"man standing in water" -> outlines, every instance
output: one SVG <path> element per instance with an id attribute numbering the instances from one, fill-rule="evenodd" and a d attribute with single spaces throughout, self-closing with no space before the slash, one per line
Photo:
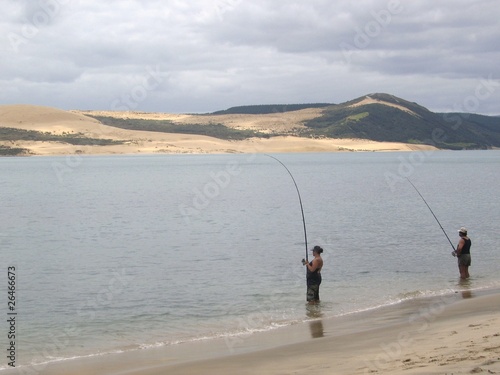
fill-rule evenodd
<path id="1" fill-rule="evenodd" d="M 320 246 L 315 246 L 312 251 L 314 258 L 310 263 L 303 261 L 304 264 L 307 268 L 307 301 L 311 304 L 316 304 L 320 302 L 319 295 L 319 287 L 322 281 L 321 274 L 321 270 L 323 265 L 323 261 L 321 257 L 323 250 Z"/>
<path id="2" fill-rule="evenodd" d="M 461 279 L 467 279 L 470 277 L 468 269 L 471 264 L 471 257 L 470 253 L 471 241 L 469 237 L 468 239 L 467 232 L 467 228 L 461 227 L 459 231 L 460 240 L 457 246 L 457 250 L 455 250 L 452 254 L 458 258 L 458 265 Z"/>

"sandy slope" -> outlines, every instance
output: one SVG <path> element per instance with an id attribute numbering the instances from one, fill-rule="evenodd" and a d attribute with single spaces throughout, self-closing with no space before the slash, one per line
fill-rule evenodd
<path id="1" fill-rule="evenodd" d="M 286 132 L 292 132 L 296 129 L 305 128 L 302 122 L 312 119 L 321 115 L 322 108 L 310 108 L 302 110 L 282 113 L 261 114 L 257 115 L 247 114 L 204 115 L 177 114 L 159 113 L 131 112 L 93 111 L 71 111 L 74 113 L 84 115 L 106 116 L 120 118 L 146 119 L 149 120 L 169 120 L 179 124 L 203 124 L 218 123 L 223 124 L 228 127 L 239 129 L 248 129 L 257 130 L 266 133 L 272 133 L 277 131 L 281 133 Z"/>
<path id="2" fill-rule="evenodd" d="M 180 124 L 193 123 L 205 124 L 212 123 L 220 123 L 233 128 L 258 130 L 270 133 L 276 132 L 293 134 L 294 129 L 303 127 L 302 122 L 320 115 L 322 109 L 307 109 L 298 111 L 260 115 L 201 115 L 131 112 L 81 111 L 64 111 L 56 108 L 28 105 L 0 105 L 0 127 L 10 127 L 47 132 L 56 134 L 69 133 L 81 133 L 90 138 L 122 140 L 127 142 L 123 145 L 103 146 L 77 146 L 56 142 L 0 142 L 5 145 L 27 148 L 35 155 L 54 155 L 79 153 L 86 154 L 170 153 L 241 153 L 264 152 L 325 152 L 348 151 L 408 151 L 434 148 L 427 146 L 420 146 L 401 143 L 379 142 L 356 139 L 315 139 L 290 136 L 281 136 L 268 139 L 253 138 L 241 141 L 229 141 L 205 136 L 126 130 L 103 125 L 86 114 L 124 118 L 159 119 L 170 120 Z"/>
<path id="3" fill-rule="evenodd" d="M 381 104 L 399 109 L 403 111 L 413 115 L 417 117 L 421 117 L 419 115 L 407 108 L 403 106 L 392 103 L 379 100 L 371 98 L 370 96 L 366 96 L 366 98 L 354 104 L 350 105 L 350 107 L 356 107 L 369 104 Z"/>

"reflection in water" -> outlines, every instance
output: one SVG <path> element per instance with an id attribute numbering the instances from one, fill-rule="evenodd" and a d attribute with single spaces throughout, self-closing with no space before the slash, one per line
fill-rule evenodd
<path id="1" fill-rule="evenodd" d="M 309 322 L 310 329 L 312 338 L 320 338 L 324 336 L 324 331 L 322 318 L 323 314 L 321 311 L 320 305 L 307 305 L 306 309 L 306 313 L 309 319 L 315 319 Z"/>
<path id="2" fill-rule="evenodd" d="M 323 324 L 322 320 L 316 320 L 309 323 L 312 338 L 320 338 L 324 336 L 324 333 Z"/>
<path id="3" fill-rule="evenodd" d="M 471 280 L 469 279 L 460 279 L 459 284 L 459 285 L 462 290 L 462 298 L 466 299 L 471 298 L 474 296 L 471 290 L 470 291 L 471 285 Z"/>
<path id="4" fill-rule="evenodd" d="M 464 291 L 462 291 L 462 297 L 465 299 L 472 298 L 473 296 L 472 291 L 468 290 Z"/>

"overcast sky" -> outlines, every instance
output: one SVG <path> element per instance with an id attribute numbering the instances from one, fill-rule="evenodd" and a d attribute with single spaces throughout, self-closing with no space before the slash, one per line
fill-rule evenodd
<path id="1" fill-rule="evenodd" d="M 434 111 L 460 111 L 500 115 L 500 5 L 496 0 L 166 0 L 3 0 L 0 21 L 0 104 L 35 104 L 67 109 L 129 110 L 183 113 L 191 112 L 202 113 L 248 104 L 341 103 L 373 92 L 386 92 L 416 102 Z"/>

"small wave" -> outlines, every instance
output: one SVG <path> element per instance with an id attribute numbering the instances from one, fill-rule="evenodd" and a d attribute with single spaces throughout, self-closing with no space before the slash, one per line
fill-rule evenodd
<path id="1" fill-rule="evenodd" d="M 450 289 L 432 290 L 417 290 L 405 292 L 398 294 L 394 299 L 396 303 L 401 302 L 417 299 L 424 298 L 432 297 L 436 297 L 454 294 L 456 291 L 451 288 Z"/>
<path id="2" fill-rule="evenodd" d="M 163 347 L 172 345 L 176 345 L 220 339 L 230 339 L 240 337 L 247 337 L 254 334 L 268 332 L 277 329 L 305 322 L 306 320 L 291 319 L 289 320 L 277 322 L 275 321 L 261 327 L 249 327 L 221 332 L 215 332 L 188 338 L 181 338 L 177 340 L 165 341 L 158 341 L 154 343 L 144 343 L 139 345 L 138 349 L 142 350 Z"/>
<path id="3" fill-rule="evenodd" d="M 126 352 L 128 350 L 111 350 L 111 351 L 95 353 L 83 355 L 77 355 L 65 357 L 58 357 L 48 356 L 44 358 L 44 360 L 31 363 L 30 364 L 16 365 L 16 368 L 20 369 L 25 368 L 34 367 L 35 369 L 38 367 L 42 367 L 52 363 L 56 363 L 61 362 L 81 359 L 98 357 L 107 355 L 112 354 L 117 354 Z M 0 367 L 0 371 L 7 370 L 7 367 Z"/>
<path id="4" fill-rule="evenodd" d="M 366 306 L 347 311 L 340 312 L 334 315 L 339 317 L 342 316 L 354 315 L 360 313 L 372 311 L 387 307 L 396 305 L 408 301 L 424 298 L 436 297 L 440 296 L 451 295 L 455 294 L 455 291 L 451 289 L 447 289 L 445 290 L 434 291 L 428 290 L 417 290 L 401 293 L 393 297 L 390 297 L 378 304 L 375 304 L 370 306 Z"/>
<path id="5" fill-rule="evenodd" d="M 401 293 L 398 295 L 397 299 L 402 301 L 407 300 L 413 299 L 425 296 L 427 292 L 419 290 L 414 290 L 416 291 L 413 291 Z"/>

